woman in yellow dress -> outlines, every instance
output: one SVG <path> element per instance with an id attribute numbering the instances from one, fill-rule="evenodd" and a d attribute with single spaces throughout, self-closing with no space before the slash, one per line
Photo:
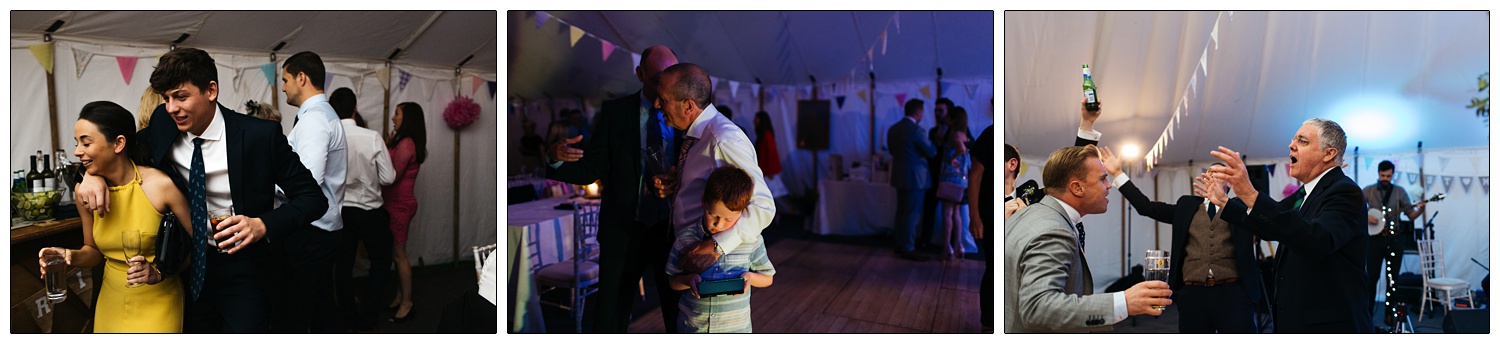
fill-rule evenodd
<path id="1" fill-rule="evenodd" d="M 88 174 L 102 176 L 109 186 L 110 212 L 91 212 L 82 205 L 77 205 L 80 214 L 92 215 L 81 217 L 84 245 L 76 249 L 45 247 L 39 255 L 49 250 L 62 251 L 69 265 L 87 268 L 105 264 L 105 274 L 100 280 L 102 288 L 95 306 L 94 332 L 181 332 L 184 308 L 184 295 L 180 277 L 163 276 L 154 265 L 170 262 L 155 262 L 154 244 L 162 218 L 168 213 L 189 214 L 188 202 L 165 173 L 146 165 L 147 154 L 145 145 L 136 140 L 135 120 L 129 111 L 112 102 L 98 101 L 85 105 L 74 128 L 77 145 L 74 154 L 83 164 Z M 127 257 L 122 244 L 123 231 L 139 231 L 142 245 L 140 255 Z M 191 235 L 189 216 L 178 216 L 181 226 Z M 131 284 L 143 284 L 136 287 L 127 287 Z"/>

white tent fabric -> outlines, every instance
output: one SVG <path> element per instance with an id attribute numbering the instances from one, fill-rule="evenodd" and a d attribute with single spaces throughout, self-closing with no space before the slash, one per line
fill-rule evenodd
<path id="1" fill-rule="evenodd" d="M 489 190 L 496 190 L 498 134 L 497 103 L 485 84 L 497 80 L 495 72 L 466 70 L 457 76 L 453 69 L 417 66 L 398 62 L 392 65 L 389 77 L 391 107 L 406 101 L 418 103 L 425 110 L 429 155 L 417 180 L 417 196 L 421 207 L 412 222 L 408 248 L 414 264 L 432 265 L 467 259 L 472 253 L 469 247 L 497 243 L 496 197 Z M 110 100 L 134 112 L 139 107 L 141 94 L 149 87 L 149 77 L 158 55 L 167 52 L 167 46 L 132 42 L 75 41 L 60 37 L 55 40 L 54 76 L 56 92 L 58 132 L 52 132 L 48 125 L 46 73 L 29 47 L 43 43 L 38 35 L 13 32 L 11 42 L 12 99 L 11 166 L 15 169 L 30 167 L 26 157 L 38 149 L 49 150 L 52 135 L 59 135 L 59 147 L 70 154 L 73 150 L 72 127 L 83 104 L 99 100 Z M 270 61 L 262 54 L 206 48 L 219 67 L 220 104 L 244 113 L 246 101 L 270 102 L 273 88 L 260 69 Z M 324 59 L 332 81 L 324 88 L 330 92 L 340 87 L 350 87 L 358 96 L 358 108 L 373 130 L 384 131 L 389 123 L 383 110 L 381 62 L 334 57 Z M 445 124 L 442 110 L 457 96 L 471 97 L 481 108 L 480 120 L 456 133 Z M 297 109 L 284 103 L 284 96 L 276 89 L 285 133 L 290 131 Z M 129 85 L 125 83 L 115 56 L 137 57 Z M 81 74 L 75 73 L 75 54 L 94 54 Z M 412 75 L 404 89 L 399 80 L 402 70 Z"/>

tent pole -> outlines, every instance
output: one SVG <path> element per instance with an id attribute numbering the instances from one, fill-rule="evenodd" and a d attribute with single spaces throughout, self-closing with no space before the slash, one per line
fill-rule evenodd
<path id="1" fill-rule="evenodd" d="M 1153 221 L 1154 227 L 1154 237 L 1153 246 L 1155 250 L 1160 250 L 1160 221 Z M 1153 194 L 1152 199 L 1160 199 L 1159 181 L 1160 173 L 1151 173 L 1153 178 Z"/>
<path id="2" fill-rule="evenodd" d="M 453 255 L 452 264 L 458 265 L 460 254 L 460 228 L 461 182 L 460 184 L 461 143 L 460 139 L 461 133 L 458 128 L 454 128 L 453 137 L 454 146 L 453 153 L 453 157 L 454 165 L 452 182 L 453 186 L 452 199 L 452 207 L 453 215 L 451 219 L 453 239 L 452 241 L 453 249 Z M 460 93 L 459 88 L 459 82 L 461 74 L 461 69 L 456 68 L 453 86 L 456 99 Z"/>
<path id="3" fill-rule="evenodd" d="M 868 101 L 870 112 L 870 124 L 869 126 L 870 138 L 869 148 L 871 152 L 872 159 L 877 153 L 875 149 L 876 146 L 875 142 L 877 138 L 875 129 L 876 113 L 874 102 L 875 96 L 875 75 L 872 70 L 868 73 L 870 78 L 869 85 L 869 96 Z"/>
<path id="4" fill-rule="evenodd" d="M 51 148 L 50 152 L 56 152 L 59 148 L 59 135 L 57 115 L 57 105 L 54 74 L 52 71 L 45 74 L 47 88 L 49 116 L 48 116 L 50 128 Z M 55 43 L 47 42 L 49 50 L 55 49 Z M 53 60 L 55 60 L 55 53 Z"/>

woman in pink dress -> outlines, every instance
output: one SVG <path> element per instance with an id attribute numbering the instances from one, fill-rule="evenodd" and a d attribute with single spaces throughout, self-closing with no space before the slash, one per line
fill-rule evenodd
<path id="1" fill-rule="evenodd" d="M 394 238 L 393 259 L 396 264 L 399 282 L 396 298 L 389 307 L 396 309 L 395 317 L 388 320 L 393 323 L 401 323 L 411 318 L 412 305 L 412 276 L 406 248 L 409 225 L 417 209 L 417 201 L 414 192 L 414 186 L 421 164 L 428 154 L 425 148 L 426 139 L 423 109 L 417 103 L 407 102 L 398 104 L 392 118 L 394 133 L 387 143 L 393 167 L 397 174 L 395 181 L 382 189 L 385 206 L 390 215 L 390 228 Z"/>

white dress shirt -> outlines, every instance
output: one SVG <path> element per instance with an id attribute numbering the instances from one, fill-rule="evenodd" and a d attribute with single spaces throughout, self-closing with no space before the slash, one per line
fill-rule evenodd
<path id="1" fill-rule="evenodd" d="M 686 130 L 685 137 L 678 145 L 686 144 L 688 137 L 699 139 L 690 147 L 684 162 L 678 167 L 681 171 L 678 190 L 672 200 L 673 231 L 687 228 L 702 220 L 704 213 L 702 198 L 709 176 L 715 168 L 732 165 L 744 170 L 753 180 L 754 190 L 749 205 L 733 228 L 713 235 L 721 252 L 731 252 L 743 242 L 755 242 L 764 228 L 769 225 L 776 212 L 772 196 L 766 184 L 752 143 L 742 130 L 718 112 L 710 103 Z"/>
<path id="2" fill-rule="evenodd" d="M 290 144 L 305 167 L 310 170 L 328 201 L 328 211 L 320 218 L 311 225 L 327 231 L 336 231 L 342 228 L 341 210 L 347 172 L 348 154 L 344 131 L 334 110 L 328 103 L 326 94 L 319 94 L 306 99 L 300 106 L 296 117 L 297 121 L 288 138 Z"/>
<path id="3" fill-rule="evenodd" d="M 194 148 L 193 140 L 202 137 L 204 141 L 200 147 L 202 153 L 205 172 L 206 210 L 230 209 L 233 205 L 229 175 L 227 151 L 227 139 L 225 132 L 224 119 L 220 108 L 216 105 L 214 114 L 209 125 L 200 136 L 185 131 L 172 145 L 170 153 L 172 157 L 172 165 L 185 180 L 191 180 L 190 171 Z"/>
<path id="4" fill-rule="evenodd" d="M 348 163 L 347 176 L 342 205 L 346 207 L 353 207 L 365 210 L 372 210 L 383 206 L 381 187 L 392 183 L 395 179 L 395 174 L 387 148 L 377 132 L 358 126 L 353 119 L 340 119 L 344 131 L 348 148 Z"/>

